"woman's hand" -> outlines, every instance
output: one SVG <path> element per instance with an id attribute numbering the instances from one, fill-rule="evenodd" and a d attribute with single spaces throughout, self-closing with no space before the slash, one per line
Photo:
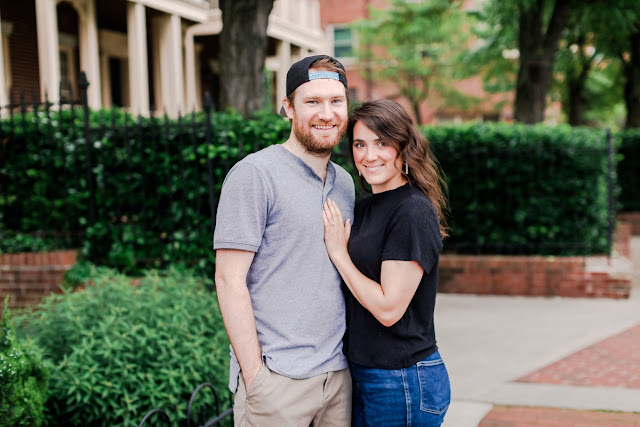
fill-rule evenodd
<path id="1" fill-rule="evenodd" d="M 340 256 L 348 256 L 347 245 L 351 230 L 350 219 L 344 222 L 342 214 L 336 203 L 328 198 L 323 207 L 324 239 L 328 254 L 334 263 Z"/>

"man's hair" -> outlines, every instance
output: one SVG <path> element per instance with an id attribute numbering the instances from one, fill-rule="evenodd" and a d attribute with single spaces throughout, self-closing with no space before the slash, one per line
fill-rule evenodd
<path id="1" fill-rule="evenodd" d="M 345 71 L 335 62 L 331 58 L 325 57 L 317 60 L 310 64 L 309 69 L 314 69 L 322 71 L 329 71 L 338 73 L 341 75 L 345 75 Z M 288 102 L 292 109 L 294 109 L 294 102 L 295 96 L 297 89 L 287 96 Z M 347 107 L 349 104 L 349 95 L 347 90 L 345 87 L 345 92 L 347 103 Z"/>

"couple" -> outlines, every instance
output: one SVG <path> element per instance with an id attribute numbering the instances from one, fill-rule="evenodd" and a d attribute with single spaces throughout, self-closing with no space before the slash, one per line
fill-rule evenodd
<path id="1" fill-rule="evenodd" d="M 230 390 L 235 393 L 234 414 L 235 426 L 439 426 L 449 405 L 450 393 L 448 374 L 437 349 L 433 321 L 439 256 L 445 231 L 442 213 L 446 201 L 441 191 L 439 172 L 426 140 L 419 134 L 405 110 L 393 101 L 367 101 L 348 118 L 347 80 L 342 64 L 327 55 L 309 56 L 292 65 L 287 75 L 286 93 L 281 113 L 293 121 L 289 140 L 250 155 L 234 166 L 224 181 L 213 242 L 216 250 L 216 287 L 222 315 L 231 344 Z M 373 195 L 354 204 L 354 184 L 348 173 L 328 159 L 346 129 L 358 174 L 371 186 Z"/>

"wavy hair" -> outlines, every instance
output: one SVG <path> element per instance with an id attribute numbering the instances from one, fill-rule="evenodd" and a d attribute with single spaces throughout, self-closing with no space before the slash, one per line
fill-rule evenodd
<path id="1" fill-rule="evenodd" d="M 379 139 L 395 149 L 403 161 L 408 165 L 409 173 L 399 170 L 402 175 L 410 184 L 418 187 L 432 202 L 437 212 L 440 225 L 440 234 L 443 239 L 448 236 L 445 214 L 448 210 L 447 194 L 447 185 L 444 179 L 444 175 L 437 160 L 431 150 L 429 143 L 416 127 L 405 109 L 396 102 L 389 100 L 371 100 L 365 102 L 353 111 L 350 117 L 347 132 L 349 143 L 353 145 L 353 130 L 356 123 L 360 122 L 377 135 Z M 364 178 L 360 175 L 360 181 L 364 188 Z M 355 166 L 352 149 L 351 150 L 351 159 Z"/>

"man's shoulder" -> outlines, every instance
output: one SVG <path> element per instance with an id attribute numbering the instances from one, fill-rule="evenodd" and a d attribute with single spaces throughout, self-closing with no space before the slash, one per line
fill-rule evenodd
<path id="1" fill-rule="evenodd" d="M 238 162 L 238 165 L 249 164 L 253 166 L 259 168 L 268 165 L 268 163 L 281 158 L 282 154 L 280 144 L 275 144 L 277 145 L 272 145 L 250 154 Z"/>

